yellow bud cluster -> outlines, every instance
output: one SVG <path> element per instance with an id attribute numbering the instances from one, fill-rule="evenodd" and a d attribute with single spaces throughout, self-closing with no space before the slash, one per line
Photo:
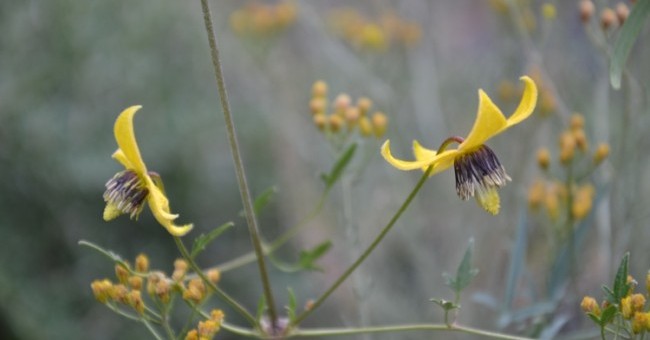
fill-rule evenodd
<path id="1" fill-rule="evenodd" d="M 211 311 L 210 316 L 207 320 L 199 321 L 196 329 L 193 329 L 188 332 L 184 340 L 209 340 L 213 338 L 220 329 L 222 323 L 224 318 L 224 313 L 220 310 L 216 309 Z"/>
<path id="2" fill-rule="evenodd" d="M 375 112 L 370 116 L 370 111 L 373 105 L 372 100 L 366 97 L 359 97 L 355 104 L 353 100 L 347 93 L 342 93 L 338 94 L 332 103 L 332 111 L 328 114 L 328 85 L 324 81 L 318 80 L 312 86 L 312 95 L 309 105 L 313 121 L 318 130 L 329 133 L 336 134 L 343 131 L 352 132 L 357 128 L 360 135 L 366 137 L 373 135 L 378 138 L 382 137 L 385 133 L 388 125 L 388 118 L 383 112 Z"/>
<path id="3" fill-rule="evenodd" d="M 182 281 L 185 276 L 187 272 L 188 264 L 186 260 L 180 258 L 175 260 L 174 265 L 174 271 L 172 274 L 172 279 L 177 282 Z"/>
<path id="4" fill-rule="evenodd" d="M 207 295 L 207 291 L 205 286 L 201 278 L 195 278 L 189 281 L 188 286 L 183 292 L 183 299 L 190 301 L 196 304 L 202 302 Z"/>
<path id="5" fill-rule="evenodd" d="M 597 316 L 601 315 L 601 311 L 597 302 L 593 297 L 589 296 L 585 296 L 582 301 L 581 304 L 581 309 L 586 313 L 591 313 Z"/>
<path id="6" fill-rule="evenodd" d="M 107 303 L 111 301 L 123 304 L 132 307 L 138 314 L 143 314 L 145 306 L 139 290 L 130 290 L 123 284 L 113 284 L 109 279 L 104 279 L 102 280 L 96 280 L 91 283 L 91 288 L 96 299 L 101 303 Z"/>
<path id="7" fill-rule="evenodd" d="M 595 193 L 595 189 L 591 184 L 587 184 L 578 188 L 574 194 L 571 210 L 572 215 L 575 220 L 582 220 L 588 215 L 592 208 L 593 201 Z"/>
<path id="8" fill-rule="evenodd" d="M 295 23 L 297 14 L 297 8 L 294 2 L 290 1 L 281 1 L 275 4 L 265 4 L 261 2 L 254 2 L 236 10 L 231 14 L 229 19 L 231 28 L 236 34 L 246 37 L 259 38 L 267 38 L 279 34 Z"/>
<path id="9" fill-rule="evenodd" d="M 394 13 L 389 11 L 384 13 L 377 19 L 370 19 L 360 13 L 356 10 L 349 8 L 332 10 L 329 15 L 329 19 L 330 25 L 335 34 L 354 47 L 360 50 L 375 52 L 379 52 L 384 51 L 393 45 L 400 45 L 406 47 L 411 47 L 417 44 L 421 38 L 421 27 L 416 23 L 408 21 Z"/>

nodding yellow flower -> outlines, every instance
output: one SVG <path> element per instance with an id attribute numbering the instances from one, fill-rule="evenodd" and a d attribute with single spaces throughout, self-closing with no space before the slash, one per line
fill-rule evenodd
<path id="1" fill-rule="evenodd" d="M 391 165 L 401 170 L 410 170 L 421 169 L 425 172 L 429 167 L 433 167 L 429 175 L 438 173 L 454 166 L 456 178 L 456 190 L 461 199 L 466 200 L 476 195 L 477 201 L 485 210 L 494 215 L 498 213 L 500 205 L 497 189 L 504 186 L 510 178 L 492 150 L 484 145 L 486 141 L 529 117 L 536 106 L 538 94 L 537 87 L 533 80 L 527 76 L 519 78 L 524 82 L 525 86 L 521 101 L 513 114 L 507 120 L 502 112 L 492 101 L 483 90 L 479 90 L 479 105 L 476 119 L 470 132 L 466 138 L 452 137 L 444 141 L 439 151 L 423 148 L 418 141 L 413 141 L 413 150 L 416 161 L 406 161 L 394 158 L 391 153 L 389 139 L 382 146 L 381 151 L 382 155 Z M 460 143 L 457 149 L 445 150 L 446 146 L 453 142 Z"/>
<path id="2" fill-rule="evenodd" d="M 112 157 L 127 169 L 118 173 L 106 183 L 106 190 L 103 196 L 107 204 L 103 214 L 104 220 L 109 221 L 123 214 L 128 214 L 132 219 L 136 220 L 147 202 L 156 220 L 171 234 L 175 236 L 182 236 L 186 234 L 193 228 L 192 224 L 178 226 L 172 222 L 179 216 L 170 212 L 169 202 L 164 192 L 159 175 L 148 171 L 140 153 L 135 137 L 133 125 L 134 114 L 142 107 L 138 105 L 127 108 L 119 115 L 115 123 L 114 130 L 115 137 L 119 148 L 113 153 Z"/>

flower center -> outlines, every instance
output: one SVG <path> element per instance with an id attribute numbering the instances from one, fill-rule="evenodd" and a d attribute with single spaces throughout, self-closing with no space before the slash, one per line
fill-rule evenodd
<path id="1" fill-rule="evenodd" d="M 121 214 L 128 214 L 131 219 L 137 218 L 144 206 L 144 203 L 149 193 L 145 183 L 134 170 L 125 170 L 118 173 L 105 184 L 106 190 L 103 196 L 104 200 L 107 204 L 104 216 L 105 219 L 109 220 L 114 218 Z"/>
<path id="2" fill-rule="evenodd" d="M 461 199 L 466 200 L 474 196 L 476 190 L 482 190 L 488 193 L 491 189 L 504 187 L 511 178 L 506 174 L 505 170 L 492 150 L 486 146 L 482 145 L 473 151 L 467 153 L 460 156 L 454 160 L 454 164 L 456 183 L 456 190 L 458 195 Z"/>

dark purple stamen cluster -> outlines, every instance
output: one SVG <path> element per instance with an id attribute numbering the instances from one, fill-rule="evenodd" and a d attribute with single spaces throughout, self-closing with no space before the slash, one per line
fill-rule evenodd
<path id="1" fill-rule="evenodd" d="M 461 199 L 466 200 L 474 196 L 476 190 L 486 189 L 495 187 L 499 188 L 504 186 L 511 179 L 507 174 L 493 151 L 483 144 L 476 150 L 463 155 L 454 160 L 454 164 L 456 183 L 456 190 L 458 195 Z"/>
<path id="2" fill-rule="evenodd" d="M 133 170 L 125 170 L 118 173 L 105 184 L 106 190 L 103 195 L 104 201 L 115 206 L 120 211 L 124 214 L 128 214 L 132 219 L 137 217 L 143 208 L 145 199 L 148 197 L 149 191 L 140 178 Z"/>

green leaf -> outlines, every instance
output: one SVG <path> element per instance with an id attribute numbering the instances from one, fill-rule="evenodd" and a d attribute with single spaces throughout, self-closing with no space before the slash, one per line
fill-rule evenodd
<path id="1" fill-rule="evenodd" d="M 613 288 L 613 295 L 616 301 L 609 301 L 613 304 L 618 304 L 622 298 L 626 296 L 631 286 L 627 282 L 628 272 L 629 252 L 627 252 L 624 256 L 620 264 L 614 281 Z M 650 2 L 646 0 L 645 2 Z"/>
<path id="2" fill-rule="evenodd" d="M 272 264 L 282 271 L 290 273 L 296 272 L 302 270 L 309 270 L 322 271 L 322 268 L 315 263 L 318 259 L 327 253 L 332 246 L 332 241 L 326 241 L 309 250 L 304 250 L 300 252 L 299 259 L 296 263 L 292 264 L 283 262 L 270 255 L 269 258 Z"/>
<path id="3" fill-rule="evenodd" d="M 453 303 L 453 302 L 442 299 L 430 299 L 430 301 L 435 303 L 440 306 L 443 310 L 447 311 L 460 308 L 460 306 Z"/>
<path id="4" fill-rule="evenodd" d="M 287 310 L 288 316 L 290 321 L 293 321 L 295 318 L 295 313 L 297 304 L 297 300 L 294 292 L 292 288 L 289 287 L 288 290 L 289 305 L 287 306 Z"/>
<path id="5" fill-rule="evenodd" d="M 194 240 L 190 254 L 190 257 L 193 258 L 197 255 L 204 250 L 207 245 L 208 244 L 219 236 L 228 229 L 234 226 L 234 222 L 228 222 L 211 231 L 207 234 L 202 234 Z"/>
<path id="6" fill-rule="evenodd" d="M 254 214 L 258 215 L 272 200 L 274 196 L 277 192 L 277 188 L 275 186 L 271 186 L 265 190 L 255 198 L 253 205 Z M 243 209 L 239 212 L 239 216 L 245 217 L 245 213 Z"/>
<path id="7" fill-rule="evenodd" d="M 257 320 L 261 320 L 262 317 L 264 312 L 266 309 L 266 300 L 264 295 L 262 295 L 258 301 L 258 303 L 256 313 L 256 318 Z"/>
<path id="8" fill-rule="evenodd" d="M 458 294 L 465 288 L 468 286 L 471 281 L 478 273 L 478 269 L 472 267 L 472 261 L 474 241 L 475 240 L 471 239 L 469 241 L 468 247 L 460 264 L 457 270 L 456 276 L 454 277 L 446 273 L 442 273 L 446 281 L 446 285 L 448 286 Z"/>
<path id="9" fill-rule="evenodd" d="M 357 143 L 352 143 L 341 155 L 329 173 L 330 174 L 322 174 L 321 177 L 325 183 L 326 190 L 329 190 L 336 182 L 342 174 L 345 168 L 349 163 L 354 155 L 357 147 Z"/>
<path id="10" fill-rule="evenodd" d="M 601 323 L 601 319 L 595 314 L 591 313 L 587 313 L 587 314 L 594 322 L 600 326 L 602 325 Z"/>
<path id="11" fill-rule="evenodd" d="M 299 262 L 302 269 L 322 271 L 322 268 L 318 266 L 315 262 L 329 251 L 332 246 L 332 242 L 330 240 L 321 243 L 312 249 L 308 251 L 303 251 L 300 253 Z"/>
<path id="12" fill-rule="evenodd" d="M 610 65 L 610 81 L 613 88 L 620 89 L 623 70 L 635 41 L 636 41 L 650 10 L 650 1 L 644 0 L 642 1 L 638 1 L 634 6 L 629 16 L 622 27 L 618 38 L 614 45 L 613 53 Z"/>
<path id="13" fill-rule="evenodd" d="M 617 311 L 617 307 L 613 305 L 611 305 L 602 311 L 600 319 L 600 323 L 601 327 L 603 327 L 612 321 L 613 321 Z"/>

